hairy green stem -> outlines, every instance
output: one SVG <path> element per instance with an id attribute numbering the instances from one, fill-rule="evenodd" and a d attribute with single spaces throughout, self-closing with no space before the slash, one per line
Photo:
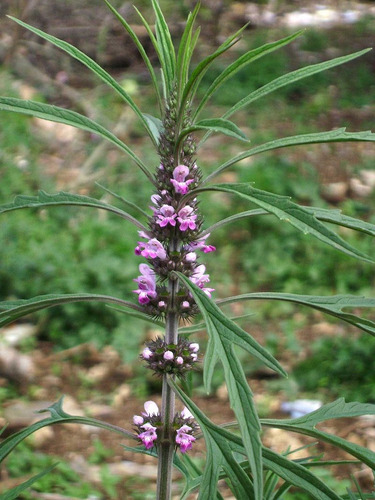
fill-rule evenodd
<path id="1" fill-rule="evenodd" d="M 162 399 L 161 416 L 163 424 L 161 440 L 158 446 L 158 467 L 157 490 L 157 500 L 170 500 L 171 496 L 172 477 L 173 467 L 173 460 L 175 444 L 172 439 L 173 430 L 172 425 L 175 413 L 175 394 L 167 382 L 167 375 L 163 375 L 162 394 Z M 167 315 L 166 322 L 166 331 L 165 340 L 167 344 L 171 343 L 176 344 L 178 335 L 178 315 L 174 309 L 174 304 L 175 298 L 178 288 L 178 282 L 171 279 L 169 283 L 170 299 L 170 311 Z"/>

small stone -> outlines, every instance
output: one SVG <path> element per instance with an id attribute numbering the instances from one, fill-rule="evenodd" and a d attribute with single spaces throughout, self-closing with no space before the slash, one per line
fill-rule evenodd
<path id="1" fill-rule="evenodd" d="M 131 394 L 131 386 L 127 384 L 121 384 L 117 389 L 114 395 L 113 400 L 113 406 L 116 408 L 123 407 L 130 396 Z"/>
<path id="2" fill-rule="evenodd" d="M 86 375 L 88 379 L 94 382 L 98 383 L 109 377 L 112 372 L 112 368 L 109 364 L 105 363 L 101 363 L 94 366 L 87 370 Z"/>
<path id="3" fill-rule="evenodd" d="M 38 449 L 38 448 L 42 448 L 44 445 L 53 440 L 55 436 L 53 428 L 51 426 L 47 426 L 40 429 L 34 433 L 33 442 L 33 446 Z"/>
<path id="4" fill-rule="evenodd" d="M 101 404 L 89 404 L 89 405 L 85 407 L 85 408 L 87 415 L 93 418 L 100 419 L 106 419 L 112 415 L 113 411 L 111 407 L 112 406 Z"/>
<path id="5" fill-rule="evenodd" d="M 375 189 L 375 170 L 361 170 L 360 173 L 360 175 L 362 179 L 364 184 L 373 189 Z"/>
<path id="6" fill-rule="evenodd" d="M 2 341 L 8 346 L 15 347 L 21 343 L 25 339 L 33 336 L 37 333 L 37 329 L 35 325 L 31 324 L 16 324 L 0 329 L 0 337 Z"/>
<path id="7" fill-rule="evenodd" d="M 348 188 L 348 184 L 345 182 L 332 182 L 334 183 L 325 184 L 321 186 L 321 193 L 323 198 L 327 201 L 334 203 L 338 203 L 344 200 L 347 194 Z"/>
<path id="8" fill-rule="evenodd" d="M 222 384 L 217 390 L 216 393 L 217 398 L 222 401 L 227 401 L 228 399 L 228 392 L 226 384 Z"/>
<path id="9" fill-rule="evenodd" d="M 350 189 L 353 194 L 360 197 L 366 197 L 371 194 L 372 190 L 372 187 L 368 185 L 363 183 L 360 179 L 356 178 L 352 178 L 351 180 L 350 178 Z"/>

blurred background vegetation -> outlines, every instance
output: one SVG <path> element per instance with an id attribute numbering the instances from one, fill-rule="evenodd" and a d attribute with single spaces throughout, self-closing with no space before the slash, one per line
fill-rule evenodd
<path id="1" fill-rule="evenodd" d="M 159 161 L 129 108 L 78 64 L 21 29 L 2 16 L 9 12 L 80 47 L 114 74 L 143 110 L 157 115 L 150 83 L 134 48 L 99 0 L 55 2 L 17 0 L 0 5 L 0 94 L 49 102 L 85 113 L 113 130 L 153 168 Z M 139 260 L 133 255 L 138 233 L 128 223 L 90 209 L 57 209 L 20 211 L 2 216 L 0 228 L 0 301 L 51 293 L 91 292 L 112 295 L 131 300 Z M 218 298 L 250 291 L 271 291 L 310 294 L 374 294 L 374 267 L 328 248 L 270 217 L 253 217 L 216 231 L 209 240 L 218 250 L 204 259 Z M 98 182 L 147 210 L 152 189 L 132 162 L 93 136 L 62 126 L 9 113 L 0 114 L 0 202 L 9 203 L 16 194 L 35 194 L 39 188 L 51 193 L 62 189 L 116 202 L 94 182 Z M 278 302 L 237 305 L 230 311 L 232 315 L 255 313 L 242 324 L 293 372 L 289 382 L 268 381 L 269 391 L 282 391 L 293 399 L 299 394 L 330 399 L 339 395 L 352 400 L 375 402 L 374 366 L 375 344 L 372 338 L 314 312 Z M 375 173 L 373 145 L 350 144 L 316 145 L 282 150 L 251 158 L 221 176 L 221 181 L 254 182 L 256 187 L 291 197 L 300 204 L 340 209 L 346 214 L 375 223 Z M 375 55 L 372 51 L 361 58 L 278 91 L 233 118 L 255 145 L 283 136 L 347 126 L 352 132 L 372 128 L 375 106 Z M 367 2 L 365 11 L 350 23 L 336 22 L 309 27 L 295 43 L 260 60 L 231 79 L 211 100 L 206 115 L 218 118 L 231 105 L 249 92 L 290 70 L 372 46 L 375 32 L 374 2 Z M 148 326 L 102 305 L 83 303 L 48 309 L 27 319 L 38 325 L 36 343 L 51 342 L 57 351 L 90 341 L 100 348 L 109 344 L 117 349 L 126 363 L 133 366 L 138 392 L 147 394 L 153 388 L 136 367 L 140 348 L 147 335 Z M 250 20 L 242 40 L 214 66 L 200 86 L 202 92 L 235 55 L 297 30 L 283 21 L 292 11 L 316 12 L 314 2 L 279 1 L 250 2 L 206 1 L 201 11 L 202 39 L 197 48 L 197 58 L 206 55 L 227 35 Z M 198 163 L 206 174 L 244 147 L 215 135 L 198 154 Z M 249 207 L 240 200 L 217 194 L 203 196 L 201 205 L 207 225 Z M 181 32 L 184 18 L 194 2 L 161 1 L 176 37 Z M 366 254 L 374 254 L 372 238 L 341 229 L 340 235 Z M 112 0 L 143 37 L 143 30 L 130 4 Z M 147 16 L 150 11 L 149 2 L 142 0 L 135 4 Z M 245 361 L 249 376 L 260 368 L 252 361 Z M 338 10 L 343 3 L 330 1 L 326 10 Z M 359 10 L 358 2 L 347 2 L 352 11 Z M 217 373 L 217 388 L 223 380 Z"/>

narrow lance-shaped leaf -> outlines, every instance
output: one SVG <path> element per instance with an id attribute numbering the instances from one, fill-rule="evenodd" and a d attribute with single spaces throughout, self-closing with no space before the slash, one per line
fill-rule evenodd
<path id="1" fill-rule="evenodd" d="M 122 202 L 125 205 L 134 209 L 147 219 L 150 216 L 146 212 L 137 205 L 123 198 L 123 197 L 112 191 L 98 182 L 95 182 L 95 184 L 115 198 Z"/>
<path id="2" fill-rule="evenodd" d="M 41 420 L 20 431 L 5 438 L 0 444 L 0 462 L 22 441 L 27 437 L 42 428 L 50 425 L 66 423 L 77 423 L 106 429 L 119 434 L 127 438 L 135 438 L 134 434 L 120 427 L 91 418 L 79 416 L 73 416 L 68 414 L 64 411 L 62 406 L 63 402 L 63 397 L 60 400 L 44 410 L 39 411 L 38 413 L 50 412 L 50 417 Z"/>
<path id="3" fill-rule="evenodd" d="M 254 91 L 244 98 L 242 99 L 224 114 L 222 118 L 227 118 L 239 110 L 247 106 L 256 100 L 278 89 L 310 76 L 348 62 L 365 54 L 373 49 L 369 48 L 348 55 L 339 57 L 331 60 L 304 67 L 281 76 L 275 79 Z"/>
<path id="4" fill-rule="evenodd" d="M 160 135 L 163 130 L 163 124 L 161 120 L 156 117 L 153 116 L 148 114 L 143 114 L 143 115 L 147 122 L 149 126 L 151 132 L 154 138 L 156 143 L 158 144 L 160 137 Z"/>
<path id="5" fill-rule="evenodd" d="M 184 87 L 187 81 L 191 57 L 193 52 L 196 40 L 195 36 L 193 36 L 193 29 L 196 18 L 200 8 L 200 3 L 198 2 L 194 8 L 193 12 L 189 13 L 185 28 L 181 38 L 177 56 L 176 68 L 178 89 L 178 95 L 180 95 L 183 87 Z"/>
<path id="6" fill-rule="evenodd" d="M 264 466 L 292 485 L 301 488 L 312 495 L 312 497 L 321 500 L 342 500 L 342 498 L 333 491 L 324 482 L 311 472 L 301 465 L 293 461 L 289 460 L 285 457 L 267 448 L 264 448 L 263 453 L 263 458 Z"/>
<path id="7" fill-rule="evenodd" d="M 83 206 L 106 210 L 119 216 L 131 222 L 143 231 L 147 231 L 147 228 L 136 219 L 127 213 L 118 208 L 95 199 L 83 195 L 79 195 L 62 192 L 52 195 L 40 190 L 37 196 L 18 195 L 12 203 L 0 206 L 0 214 L 7 212 L 25 208 L 41 208 L 65 205 L 70 206 Z"/>
<path id="8" fill-rule="evenodd" d="M 145 321 L 163 329 L 165 329 L 165 322 L 154 319 L 153 317 L 139 311 L 135 312 L 136 311 L 128 311 L 128 310 L 117 307 L 107 305 L 108 308 L 126 315 Z"/>
<path id="9" fill-rule="evenodd" d="M 178 148 L 184 137 L 194 132 L 201 130 L 209 130 L 221 133 L 228 136 L 244 141 L 248 142 L 248 139 L 244 133 L 232 122 L 227 120 L 219 119 L 206 119 L 195 123 L 190 127 L 183 129 L 177 141 L 176 148 Z"/>
<path id="10" fill-rule="evenodd" d="M 94 121 L 76 112 L 55 106 L 34 101 L 5 97 L 0 97 L 0 110 L 7 111 L 16 112 L 36 117 L 53 122 L 63 123 L 98 135 L 108 140 L 114 144 L 129 155 L 141 169 L 149 179 L 153 182 L 152 175 L 144 164 L 130 148 L 113 134 L 109 131 Z"/>
<path id="11" fill-rule="evenodd" d="M 218 300 L 217 303 L 221 305 L 244 300 L 278 300 L 290 302 L 307 306 L 313 308 L 347 322 L 375 336 L 375 322 L 368 319 L 362 318 L 356 315 L 344 312 L 343 309 L 350 308 L 375 308 L 375 298 L 370 298 L 347 295 L 339 295 L 326 297 L 324 296 L 315 296 L 291 294 L 267 292 L 261 292 L 259 293 L 250 293 Z"/>
<path id="12" fill-rule="evenodd" d="M 192 102 L 197 88 L 201 80 L 208 69 L 215 59 L 228 50 L 239 40 L 239 36 L 245 28 L 245 26 L 229 37 L 211 54 L 201 61 L 193 71 L 186 84 L 182 94 L 181 103 L 180 116 L 182 117 L 185 110 L 185 106 L 188 101 Z"/>
<path id="13" fill-rule="evenodd" d="M 154 139 L 147 122 L 143 116 L 140 110 L 130 96 L 116 80 L 98 64 L 95 61 L 78 49 L 70 44 L 64 41 L 46 33 L 18 19 L 8 15 L 13 21 L 51 43 L 82 63 L 103 81 L 106 83 L 122 97 L 135 113 L 141 121 L 152 139 Z"/>
<path id="14" fill-rule="evenodd" d="M 202 479 L 198 472 L 192 475 L 193 466 L 196 470 L 196 465 L 192 463 L 192 467 L 186 468 L 186 461 L 190 459 L 187 454 L 180 458 L 175 452 L 173 459 L 173 465 L 185 476 L 186 480 L 186 484 L 183 492 L 181 496 L 180 500 L 186 500 L 187 495 L 195 488 L 199 487 Z M 149 456 L 153 458 L 158 458 L 157 452 L 153 449 L 148 450 L 144 448 L 125 446 L 127 445 L 121 445 L 124 449 L 131 452 Z M 218 500 L 224 500 L 221 494 L 217 491 L 217 495 L 215 498 Z"/>
<path id="15" fill-rule="evenodd" d="M 152 80 L 154 89 L 156 94 L 159 106 L 160 112 L 162 112 L 163 106 L 158 84 L 154 69 L 146 52 L 141 42 L 134 31 L 129 24 L 114 7 L 110 4 L 108 0 L 104 0 L 104 1 L 108 7 L 117 18 L 127 31 L 130 36 L 135 44 L 149 72 Z"/>
<path id="16" fill-rule="evenodd" d="M 211 320 L 208 329 L 208 333 L 215 339 L 219 337 L 226 339 L 228 343 L 235 344 L 248 352 L 258 359 L 272 370 L 283 376 L 287 375 L 285 371 L 275 358 L 248 333 L 242 329 L 226 316 L 219 308 L 200 288 L 195 285 L 187 278 L 182 274 L 176 271 L 176 274 L 182 282 L 193 294 L 197 299 L 199 303 L 202 307 L 201 312 L 207 324 L 207 319 Z M 207 388 L 208 390 L 210 385 L 208 382 Z"/>
<path id="17" fill-rule="evenodd" d="M 359 445 L 348 441 L 340 437 L 316 429 L 316 425 L 322 422 L 333 419 L 342 418 L 350 418 L 365 415 L 375 415 L 375 405 L 371 404 L 355 403 L 348 403 L 342 398 L 323 406 L 317 410 L 299 418 L 293 419 L 261 419 L 262 426 L 273 427 L 303 434 L 310 436 L 316 439 L 322 440 L 341 448 L 373 469 L 375 469 L 375 454 L 374 452 Z"/>
<path id="18" fill-rule="evenodd" d="M 189 335 L 205 329 L 205 322 L 201 322 L 201 323 L 192 324 L 192 325 L 184 327 L 179 328 L 178 330 L 179 334 L 185 335 Z M 248 313 L 250 314 L 239 315 L 241 316 L 230 317 L 231 321 L 236 321 L 244 319 L 248 319 L 250 317 L 254 315 L 254 313 Z"/>
<path id="19" fill-rule="evenodd" d="M 247 96 L 242 99 L 231 108 L 227 112 L 223 114 L 222 118 L 228 118 L 238 111 L 249 105 L 253 102 L 283 87 L 294 83 L 302 79 L 337 66 L 348 62 L 367 53 L 370 49 L 365 49 L 358 52 L 327 61 L 304 67 L 281 76 L 268 83 L 252 92 Z M 202 140 L 201 143 L 205 142 L 211 133 L 209 131 Z"/>
<path id="20" fill-rule="evenodd" d="M 313 498 L 324 500 L 341 500 L 341 498 L 336 494 L 321 480 L 303 466 L 284 457 L 267 448 L 262 447 L 262 458 L 265 468 L 272 471 L 285 480 L 311 494 Z M 168 382 L 173 388 L 179 397 L 192 413 L 201 427 L 207 442 L 216 444 L 216 452 L 225 458 L 233 456 L 227 452 L 228 447 L 231 453 L 244 454 L 244 448 L 241 438 L 218 426 L 208 419 L 188 396 L 178 387 L 174 381 L 170 380 Z M 209 482 L 211 478 L 205 471 L 201 481 L 204 486 Z M 228 472 L 233 462 L 229 462 L 229 467 L 222 466 L 229 477 Z M 247 498 L 250 500 L 254 498 L 252 490 L 249 490 Z M 202 500 L 211 497 L 202 495 Z M 236 462 L 242 468 L 245 464 Z"/>
<path id="21" fill-rule="evenodd" d="M 346 132 L 346 128 L 340 128 L 330 131 L 305 134 L 277 139 L 255 147 L 239 154 L 226 162 L 220 166 L 213 172 L 204 179 L 203 183 L 209 182 L 212 178 L 231 166 L 239 162 L 244 159 L 260 153 L 280 148 L 289 147 L 299 145 L 323 143 L 336 142 L 375 142 L 375 134 L 370 131 L 354 132 Z"/>
<path id="22" fill-rule="evenodd" d="M 200 426 L 204 435 L 207 450 L 205 468 L 201 479 L 198 500 L 205 500 L 210 498 L 216 498 L 217 490 L 217 484 L 221 470 L 223 469 L 231 480 L 230 486 L 233 488 L 233 492 L 238 500 L 251 500 L 255 499 L 253 486 L 248 476 L 243 470 L 235 459 L 230 446 L 230 441 L 222 434 L 228 432 L 215 426 L 187 396 L 181 390 L 171 378 L 168 382 L 179 397 L 192 413 Z M 217 428 L 219 432 L 215 432 Z M 242 452 L 245 453 L 242 447 Z"/>
<path id="23" fill-rule="evenodd" d="M 236 415 L 241 431 L 246 452 L 253 475 L 254 487 L 254 494 L 256 499 L 262 499 L 262 476 L 260 429 L 258 417 L 253 400 L 253 396 L 240 363 L 233 348 L 236 343 L 253 354 L 255 349 L 255 355 L 268 363 L 273 357 L 239 327 L 223 314 L 220 310 L 207 296 L 204 292 L 181 273 L 175 273 L 192 294 L 202 314 L 207 326 L 207 330 L 210 338 L 205 359 L 204 374 L 205 389 L 209 389 L 214 366 L 219 359 L 223 366 L 225 379 L 227 386 L 231 405 Z M 281 372 L 279 366 L 275 359 L 274 368 Z"/>
<path id="24" fill-rule="evenodd" d="M 171 93 L 173 83 L 176 73 L 176 59 L 175 52 L 169 29 L 159 4 L 157 0 L 151 0 L 151 1 L 156 18 L 155 28 L 156 32 L 156 38 L 159 49 L 159 52 L 162 56 L 164 62 L 165 78 L 167 89 Z"/>
<path id="25" fill-rule="evenodd" d="M 143 309 L 139 306 L 130 302 L 111 296 L 92 294 L 49 294 L 35 297 L 31 299 L 12 300 L 10 301 L 0 302 L 0 328 L 14 321 L 19 318 L 37 311 L 54 306 L 61 305 L 66 303 L 81 302 L 102 302 L 115 304 L 127 307 L 143 314 Z"/>
<path id="26" fill-rule="evenodd" d="M 230 183 L 232 184 L 223 184 L 211 185 L 210 187 L 197 189 L 188 194 L 193 197 L 196 193 L 204 191 L 221 191 L 236 194 L 256 204 L 271 213 L 277 216 L 280 220 L 288 222 L 305 234 L 309 234 L 340 251 L 358 259 L 373 263 L 374 262 L 371 258 L 356 249 L 350 245 L 323 224 L 312 214 L 301 206 L 292 202 L 289 197 L 277 195 L 272 193 L 254 188 L 249 184 L 240 183 L 242 184 Z"/>
<path id="27" fill-rule="evenodd" d="M 224 70 L 212 83 L 204 95 L 195 113 L 194 118 L 196 118 L 199 114 L 208 100 L 226 80 L 233 76 L 240 70 L 256 60 L 290 43 L 303 33 L 303 29 L 295 33 L 275 42 L 268 43 L 247 52 L 241 56 L 235 61 L 224 69 Z"/>
<path id="28" fill-rule="evenodd" d="M 37 474 L 26 481 L 11 489 L 5 492 L 0 494 L 0 500 L 12 500 L 20 498 L 20 494 L 26 490 L 36 482 L 50 472 L 56 467 L 57 463 L 56 463 Z"/>
<path id="29" fill-rule="evenodd" d="M 375 236 L 375 225 L 371 223 L 342 214 L 340 210 L 334 209 L 326 209 L 318 207 L 303 206 L 301 207 L 321 221 L 327 222 L 371 235 L 371 236 Z M 239 219 L 261 215 L 272 215 L 268 211 L 261 209 L 255 209 L 238 213 L 221 220 L 204 230 L 201 234 L 203 236 L 211 233 L 215 230 L 227 224 L 231 224 Z"/>

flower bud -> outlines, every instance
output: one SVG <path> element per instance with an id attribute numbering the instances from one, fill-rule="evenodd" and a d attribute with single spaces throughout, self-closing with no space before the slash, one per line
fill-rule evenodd
<path id="1" fill-rule="evenodd" d="M 147 347 L 143 350 L 142 355 L 143 359 L 149 360 L 147 359 L 149 359 L 153 356 L 153 352 Z"/>
<path id="2" fill-rule="evenodd" d="M 133 418 L 133 423 L 137 426 L 139 426 L 143 424 L 144 422 L 144 418 L 142 416 L 134 415 Z"/>
<path id="3" fill-rule="evenodd" d="M 189 350 L 194 353 L 198 352 L 199 350 L 199 344 L 197 343 L 191 343 L 189 346 Z"/>

